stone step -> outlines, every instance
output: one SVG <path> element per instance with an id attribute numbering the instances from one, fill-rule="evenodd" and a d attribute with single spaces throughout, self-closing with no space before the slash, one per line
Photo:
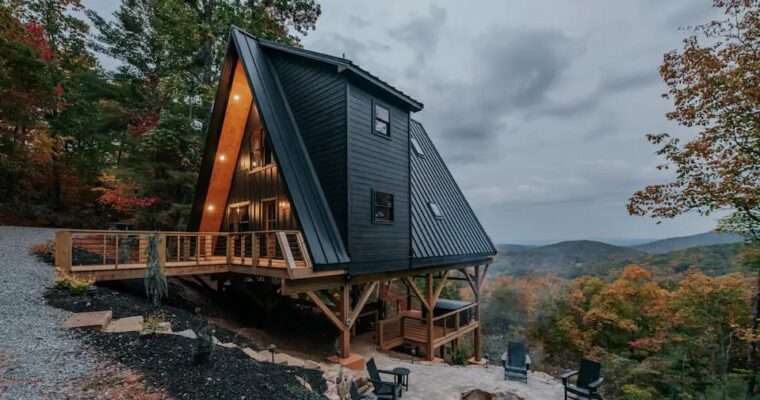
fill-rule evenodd
<path id="1" fill-rule="evenodd" d="M 112 311 L 108 310 L 109 311 L 100 311 L 76 313 L 69 318 L 63 323 L 63 327 L 67 329 L 78 328 L 91 328 L 102 329 L 108 325 L 112 318 Z"/>
<path id="2" fill-rule="evenodd" d="M 128 317 L 112 320 L 108 324 L 103 330 L 104 332 L 113 333 L 137 332 L 141 332 L 143 329 L 144 320 L 142 316 L 135 316 L 131 317 Z"/>

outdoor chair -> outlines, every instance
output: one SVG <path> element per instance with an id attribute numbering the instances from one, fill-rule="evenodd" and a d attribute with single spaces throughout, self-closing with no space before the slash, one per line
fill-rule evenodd
<path id="1" fill-rule="evenodd" d="M 526 357 L 527 352 L 525 344 L 521 342 L 508 342 L 508 349 L 507 358 L 504 362 L 504 372 L 506 380 L 515 380 L 527 383 L 527 374 L 528 370 L 527 366 Z"/>
<path id="2" fill-rule="evenodd" d="M 363 393 L 365 394 L 360 393 L 357 385 L 356 381 L 352 381 L 350 387 L 350 396 L 351 400 L 375 400 L 378 398 L 371 393 Z"/>
<path id="3" fill-rule="evenodd" d="M 581 359 L 580 370 L 571 371 L 561 375 L 562 382 L 565 388 L 565 400 L 571 399 L 574 400 L 583 400 L 602 399 L 598 392 L 599 386 L 603 383 L 604 379 L 601 375 L 601 364 L 597 362 L 585 359 Z M 570 383 L 570 378 L 577 375 L 575 384 Z"/>
<path id="4" fill-rule="evenodd" d="M 396 375 L 392 371 L 380 370 L 377 367 L 373 357 L 366 364 L 370 382 L 373 384 L 375 396 L 379 399 L 384 400 L 390 399 L 395 400 L 399 399 L 402 395 L 402 385 L 395 383 L 398 382 Z M 390 375 L 394 377 L 394 381 L 383 381 L 380 374 Z"/>

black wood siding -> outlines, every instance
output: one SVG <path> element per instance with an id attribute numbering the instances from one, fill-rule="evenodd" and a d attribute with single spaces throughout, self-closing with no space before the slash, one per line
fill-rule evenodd
<path id="1" fill-rule="evenodd" d="M 348 208 L 347 181 L 346 98 L 346 80 L 338 74 L 335 67 L 270 49 L 269 55 L 289 104 L 314 167 L 340 233 L 345 243 L 348 237 L 347 230 Z"/>
<path id="2" fill-rule="evenodd" d="M 235 173 L 228 198 L 228 204 L 225 210 L 224 228 L 229 231 L 229 205 L 246 202 L 250 202 L 249 207 L 251 230 L 263 230 L 261 201 L 276 198 L 278 215 L 276 229 L 293 230 L 299 230 L 298 224 L 292 210 L 292 206 L 289 201 L 286 188 L 276 165 L 272 165 L 258 170 L 252 173 L 247 168 L 250 156 L 250 149 L 251 131 L 247 130 L 243 139 Z M 246 168 L 241 168 L 242 164 Z"/>
<path id="3" fill-rule="evenodd" d="M 351 83 L 349 87 L 348 120 L 348 168 L 350 217 L 349 222 L 349 251 L 352 261 L 350 268 L 353 273 L 361 273 L 409 268 L 410 244 L 409 137 L 409 112 L 388 103 L 383 103 L 390 111 L 391 138 L 384 138 L 373 133 L 372 108 L 373 100 L 378 100 L 362 89 Z M 394 194 L 394 222 L 390 224 L 373 224 L 371 199 L 372 190 Z"/>

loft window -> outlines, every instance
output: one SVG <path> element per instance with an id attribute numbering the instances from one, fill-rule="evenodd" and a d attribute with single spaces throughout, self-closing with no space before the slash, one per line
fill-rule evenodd
<path id="1" fill-rule="evenodd" d="M 428 205 L 432 213 L 436 219 L 442 219 L 443 215 L 441 210 L 437 203 L 433 202 L 429 202 Z"/>
<path id="2" fill-rule="evenodd" d="M 373 223 L 392 223 L 394 219 L 394 200 L 392 194 L 374 191 L 372 193 L 372 201 Z"/>
<path id="3" fill-rule="evenodd" d="M 389 109 L 377 103 L 374 103 L 373 108 L 373 132 L 376 134 L 387 137 L 390 137 L 390 114 Z"/>
<path id="4" fill-rule="evenodd" d="M 419 143 L 416 139 L 417 138 L 411 138 L 411 143 L 414 151 L 418 156 L 423 157 L 424 155 L 424 153 Z"/>
<path id="5" fill-rule="evenodd" d="M 251 136 L 250 147 L 250 169 L 253 170 L 263 167 L 272 163 L 272 157 L 271 150 L 267 142 L 266 131 L 262 126 L 253 130 Z"/>

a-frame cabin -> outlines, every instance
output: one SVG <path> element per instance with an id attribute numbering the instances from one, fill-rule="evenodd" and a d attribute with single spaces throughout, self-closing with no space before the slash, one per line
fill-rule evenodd
<path id="1" fill-rule="evenodd" d="M 308 296 L 341 332 L 339 355 L 343 361 L 350 360 L 350 337 L 367 303 L 375 304 L 377 346 L 388 349 L 405 344 L 418 347 L 426 359 L 434 359 L 437 350 L 472 333 L 476 359 L 480 357 L 479 290 L 496 250 L 421 124 L 410 117 L 424 105 L 348 60 L 259 39 L 233 27 L 211 118 L 188 233 L 162 233 L 162 258 L 169 276 L 229 272 L 270 277 L 285 295 Z M 133 255 L 123 252 L 125 238 L 113 233 L 73 231 L 59 233 L 62 248 L 69 248 L 69 254 L 61 254 L 65 271 L 98 279 L 122 279 L 127 270 L 139 277 L 146 239 L 133 232 Z M 470 303 L 438 300 L 447 280 L 465 281 L 474 294 Z M 71 262 L 76 246 L 102 255 L 102 265 Z"/>

